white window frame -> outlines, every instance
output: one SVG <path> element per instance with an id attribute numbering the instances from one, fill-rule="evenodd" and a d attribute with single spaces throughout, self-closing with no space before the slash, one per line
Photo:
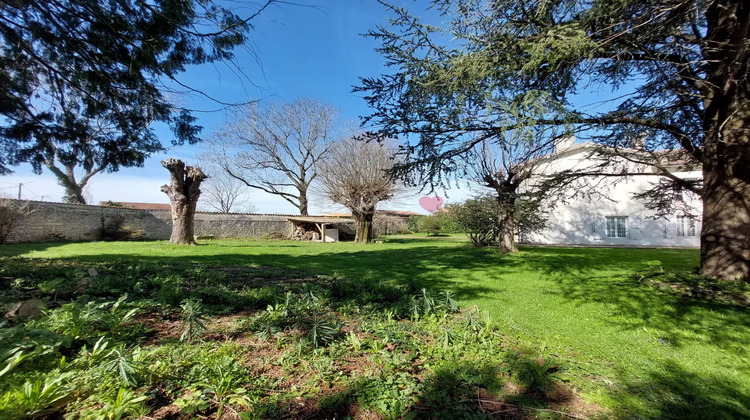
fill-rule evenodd
<path id="1" fill-rule="evenodd" d="M 697 237 L 697 222 L 695 217 L 690 215 L 683 215 L 681 216 L 677 216 L 676 220 L 677 224 L 677 231 L 676 235 L 682 237 Z"/>
<path id="2" fill-rule="evenodd" d="M 628 216 L 605 216 L 605 233 L 607 238 L 621 239 L 628 237 Z"/>

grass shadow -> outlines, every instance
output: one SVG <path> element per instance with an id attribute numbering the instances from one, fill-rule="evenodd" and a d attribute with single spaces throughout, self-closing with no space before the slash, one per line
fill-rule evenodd
<path id="1" fill-rule="evenodd" d="M 722 418 L 729 419 L 750 418 L 750 392 L 735 378 L 713 375 L 704 376 L 693 373 L 673 362 L 668 362 L 646 376 L 635 380 L 624 381 L 623 387 L 631 397 L 639 400 L 636 405 L 632 400 L 620 407 L 617 418 L 629 418 L 638 417 L 668 419 L 715 419 Z M 633 406 L 642 407 L 640 411 L 633 412 Z"/>

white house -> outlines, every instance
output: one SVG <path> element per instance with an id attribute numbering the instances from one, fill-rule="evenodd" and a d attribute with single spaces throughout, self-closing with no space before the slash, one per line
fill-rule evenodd
<path id="1" fill-rule="evenodd" d="M 568 200 L 551 200 L 548 222 L 543 230 L 519 238 L 522 243 L 558 245 L 578 245 L 666 247 L 699 247 L 702 205 L 699 199 L 689 194 L 683 194 L 684 209 L 669 216 L 655 219 L 655 212 L 645 209 L 642 201 L 634 199 L 633 195 L 650 189 L 661 177 L 657 175 L 642 175 L 622 177 L 594 176 L 586 178 L 585 185 L 581 183 L 571 185 L 569 193 L 580 192 Z M 555 153 L 544 158 L 544 164 L 538 165 L 537 173 L 550 174 L 566 170 L 585 170 L 597 163 L 594 144 L 588 143 L 577 143 L 571 138 L 558 143 Z M 653 168 L 642 165 L 635 165 L 622 157 L 611 169 L 617 172 L 629 166 L 629 172 L 654 172 Z M 673 165 L 671 172 L 682 179 L 701 179 L 701 170 L 689 170 Z"/>

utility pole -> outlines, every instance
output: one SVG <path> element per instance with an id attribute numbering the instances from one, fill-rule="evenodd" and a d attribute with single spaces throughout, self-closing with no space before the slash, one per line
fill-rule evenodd
<path id="1" fill-rule="evenodd" d="M 19 183 L 18 188 L 18 200 L 21 200 L 22 198 L 22 189 L 23 183 Z"/>

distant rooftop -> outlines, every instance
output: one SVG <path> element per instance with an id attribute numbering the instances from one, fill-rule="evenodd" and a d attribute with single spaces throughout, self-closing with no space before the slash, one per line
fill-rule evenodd
<path id="1" fill-rule="evenodd" d="M 379 210 L 375 213 L 387 214 L 385 215 L 406 216 L 423 216 L 424 214 L 416 212 L 411 211 L 389 210 Z"/>

